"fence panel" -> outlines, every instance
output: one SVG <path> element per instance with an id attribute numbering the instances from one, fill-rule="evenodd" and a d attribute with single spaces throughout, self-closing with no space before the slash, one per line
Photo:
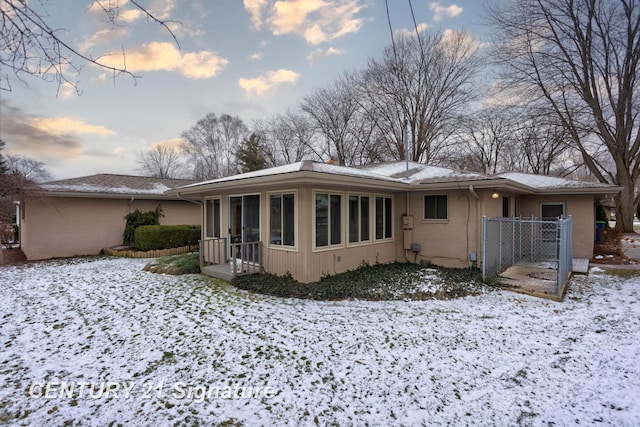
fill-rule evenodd
<path id="1" fill-rule="evenodd" d="M 534 263 L 543 263 L 548 268 L 557 269 L 557 274 L 555 291 L 558 296 L 562 291 L 572 271 L 572 221 L 570 217 L 557 220 L 544 220 L 532 218 L 489 218 L 485 217 L 483 231 L 483 280 L 496 277 L 510 267 L 523 262 Z"/>

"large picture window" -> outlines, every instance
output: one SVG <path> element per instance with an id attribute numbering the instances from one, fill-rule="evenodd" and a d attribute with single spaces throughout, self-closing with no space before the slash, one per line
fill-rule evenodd
<path id="1" fill-rule="evenodd" d="M 342 196 L 338 194 L 323 193 L 317 192 L 315 196 L 315 247 L 325 247 L 335 245 L 340 245 L 342 242 L 341 238 L 342 234 L 341 221 L 341 208 Z"/>
<path id="2" fill-rule="evenodd" d="M 354 195 L 349 195 L 348 198 L 349 243 L 365 242 L 370 241 L 369 217 L 370 196 Z"/>
<path id="3" fill-rule="evenodd" d="M 392 197 L 378 196 L 375 199 L 375 240 L 388 239 L 392 238 Z"/>
<path id="4" fill-rule="evenodd" d="M 425 195 L 424 198 L 424 219 L 433 219 L 444 220 L 448 219 L 448 201 L 446 195 Z"/>
<path id="5" fill-rule="evenodd" d="M 218 198 L 214 199 L 206 199 L 205 204 L 205 237 L 210 238 L 217 238 L 221 237 L 220 222 L 221 221 L 220 216 L 221 209 L 220 204 L 221 200 Z"/>
<path id="6" fill-rule="evenodd" d="M 295 247 L 295 193 L 284 193 L 282 194 L 270 194 L 270 227 L 269 242 L 271 246 Z"/>

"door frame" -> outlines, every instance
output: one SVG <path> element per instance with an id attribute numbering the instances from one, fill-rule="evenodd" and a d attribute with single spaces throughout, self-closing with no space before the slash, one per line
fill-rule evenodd
<path id="1" fill-rule="evenodd" d="M 246 193 L 227 195 L 227 229 L 228 235 L 227 252 L 229 260 L 232 256 L 232 249 L 231 245 L 234 243 L 249 243 L 245 241 L 245 197 L 252 196 L 258 196 L 258 202 L 257 222 L 258 226 L 258 240 L 259 242 L 261 237 L 262 211 L 262 201 L 261 193 Z M 241 198 L 241 210 L 240 214 L 241 220 L 240 228 L 241 228 L 240 234 L 241 240 L 240 242 L 232 242 L 232 221 L 234 220 L 232 212 L 232 206 L 231 199 L 233 198 Z"/>

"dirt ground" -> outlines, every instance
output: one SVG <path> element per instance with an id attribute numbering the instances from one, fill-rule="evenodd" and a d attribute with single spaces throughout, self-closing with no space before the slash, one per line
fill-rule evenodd
<path id="1" fill-rule="evenodd" d="M 640 265 L 640 234 L 636 233 L 629 233 L 621 236 L 619 240 L 612 237 L 600 242 L 595 242 L 594 247 L 594 254 L 589 263 L 596 264 L 621 265 Z"/>
<path id="2" fill-rule="evenodd" d="M 0 265 L 9 265 L 22 263 L 28 261 L 21 249 L 17 248 L 10 248 L 8 249 L 0 249 L 1 252 L 0 257 Z"/>

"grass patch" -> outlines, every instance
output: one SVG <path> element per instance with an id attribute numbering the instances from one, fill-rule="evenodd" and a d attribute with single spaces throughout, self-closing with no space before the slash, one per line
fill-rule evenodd
<path id="1" fill-rule="evenodd" d="M 493 287 L 482 281 L 480 270 L 470 269 L 450 269 L 439 267 L 424 267 L 417 264 L 403 263 L 364 265 L 357 269 L 334 275 L 325 276 L 320 281 L 307 284 L 301 284 L 289 275 L 279 276 L 271 274 L 239 276 L 233 279 L 231 283 L 238 288 L 264 294 L 282 297 L 319 300 L 336 300 L 353 299 L 378 301 L 389 300 L 411 300 L 448 299 L 480 294 L 488 291 Z"/>
<path id="2" fill-rule="evenodd" d="M 199 252 L 191 252 L 189 253 L 169 256 L 161 257 L 150 262 L 144 267 L 144 270 L 157 273 L 177 275 L 186 274 L 200 274 L 200 267 Z"/>

